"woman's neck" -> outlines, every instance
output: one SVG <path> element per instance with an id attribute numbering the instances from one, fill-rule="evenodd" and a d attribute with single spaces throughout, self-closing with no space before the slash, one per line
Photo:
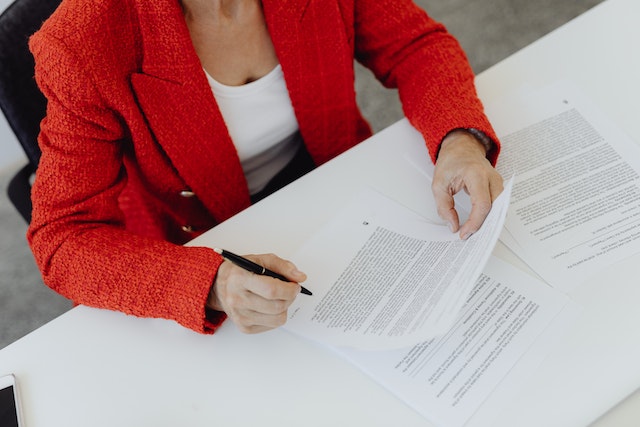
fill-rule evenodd
<path id="1" fill-rule="evenodd" d="M 260 0 L 183 0 L 183 7 L 185 18 L 195 50 L 205 70 L 215 79 L 224 84 L 232 86 L 241 85 L 264 76 L 276 66 L 278 61 L 267 27 Z"/>

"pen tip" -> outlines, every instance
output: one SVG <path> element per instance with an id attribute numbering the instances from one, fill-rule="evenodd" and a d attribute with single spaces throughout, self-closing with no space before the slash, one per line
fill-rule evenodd
<path id="1" fill-rule="evenodd" d="M 217 254 L 222 254 L 223 250 L 222 252 L 222 249 L 217 248 L 213 248 L 214 252 L 219 253 Z"/>

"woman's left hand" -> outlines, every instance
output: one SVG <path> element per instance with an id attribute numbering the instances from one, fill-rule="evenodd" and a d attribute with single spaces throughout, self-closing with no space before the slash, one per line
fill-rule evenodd
<path id="1" fill-rule="evenodd" d="M 449 223 L 452 232 L 459 232 L 461 239 L 466 239 L 479 229 L 489 212 L 493 201 L 503 191 L 503 180 L 501 176 L 486 158 L 486 148 L 473 135 L 464 131 L 453 131 L 443 140 L 435 166 L 432 189 L 437 206 L 439 216 Z M 472 208 L 468 219 L 461 227 L 453 196 L 462 189 L 470 196 Z"/>

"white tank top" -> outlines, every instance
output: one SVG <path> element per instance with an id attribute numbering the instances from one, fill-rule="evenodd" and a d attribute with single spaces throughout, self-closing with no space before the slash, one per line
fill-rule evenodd
<path id="1" fill-rule="evenodd" d="M 271 179 L 291 161 L 302 142 L 297 121 L 285 83 L 281 66 L 277 65 L 271 72 L 259 79 L 241 86 L 227 86 L 216 81 L 207 73 L 207 77 L 229 133 L 238 153 L 251 195 L 255 194 L 264 188 Z"/>

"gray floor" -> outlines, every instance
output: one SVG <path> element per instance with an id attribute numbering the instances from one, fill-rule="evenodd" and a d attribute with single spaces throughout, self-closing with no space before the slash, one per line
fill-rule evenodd
<path id="1" fill-rule="evenodd" d="M 480 72 L 602 1 L 598 0 L 415 0 L 434 17 L 444 22 L 452 33 L 457 36 L 468 55 L 475 72 Z M 68 301 L 49 290 L 43 284 L 25 240 L 26 225 L 12 207 L 3 191 L 0 195 L 0 278 L 0 349 L 69 309 L 71 305 Z M 368 71 L 359 68 L 357 82 L 359 101 L 365 114 L 377 131 L 401 118 L 401 110 L 394 91 L 385 90 L 373 80 Z M 19 168 L 0 169 L 0 187 L 5 188 L 11 175 Z"/>

